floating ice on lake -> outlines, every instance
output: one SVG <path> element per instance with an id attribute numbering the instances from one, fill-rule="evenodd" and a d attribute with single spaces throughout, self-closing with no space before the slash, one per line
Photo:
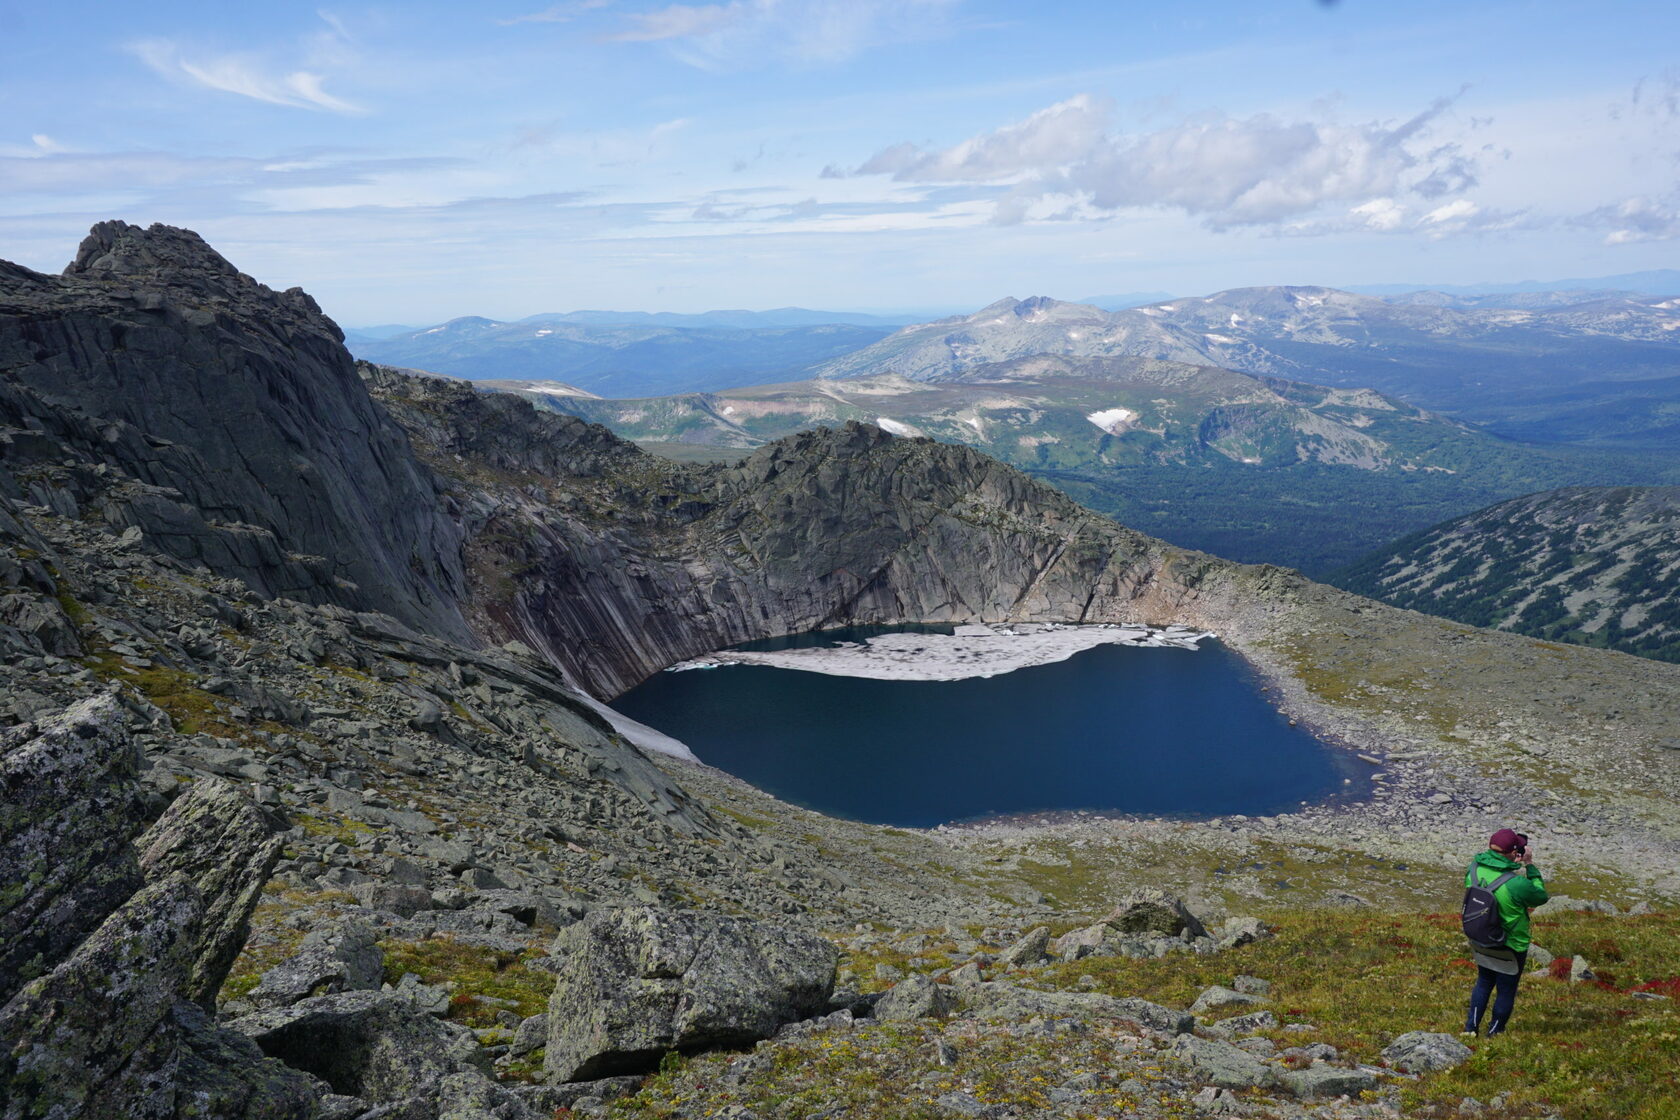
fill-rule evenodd
<path id="1" fill-rule="evenodd" d="M 671 671 L 716 667 L 729 664 L 761 665 L 835 675 L 883 679 L 939 681 L 992 677 L 1026 667 L 1057 662 L 1099 645 L 1115 644 L 1149 648 L 1196 649 L 1198 641 L 1215 635 L 1178 624 L 1159 629 L 1135 624 L 1066 625 L 1050 623 L 1002 625 L 968 624 L 956 626 L 952 635 L 892 632 L 861 642 L 844 642 L 828 647 L 767 651 L 724 650 L 672 666 Z"/>

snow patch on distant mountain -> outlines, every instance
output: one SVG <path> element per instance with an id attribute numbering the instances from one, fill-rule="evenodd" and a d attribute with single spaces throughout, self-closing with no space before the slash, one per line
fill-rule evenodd
<path id="1" fill-rule="evenodd" d="M 1085 418 L 1096 426 L 1112 435 L 1122 435 L 1139 416 L 1138 412 L 1121 406 L 1088 414 Z"/>

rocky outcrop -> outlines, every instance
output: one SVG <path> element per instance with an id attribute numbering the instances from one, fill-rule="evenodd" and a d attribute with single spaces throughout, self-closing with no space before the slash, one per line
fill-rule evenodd
<path id="1" fill-rule="evenodd" d="M 18 896 L 7 900 L 7 968 L 0 991 L 0 1103 L 3 1117 L 222 1116 L 267 1120 L 313 1116 L 320 1089 L 309 1078 L 266 1060 L 244 1041 L 217 1031 L 201 1006 L 218 989 L 248 929 L 248 920 L 275 854 L 271 833 L 252 819 L 248 803 L 227 786 L 189 793 L 140 841 L 146 855 L 138 859 L 130 839 L 136 819 L 135 754 L 119 704 L 107 696 L 85 702 L 8 743 L 5 757 L 4 880 Z"/>
<path id="2" fill-rule="evenodd" d="M 245 795 L 226 782 L 211 778 L 195 782 L 147 832 L 139 859 L 142 875 L 151 883 L 179 874 L 194 885 L 200 895 L 203 913 L 186 996 L 211 1011 L 218 990 L 245 942 L 250 919 L 283 847 L 275 822 L 266 818 Z"/>
<path id="3" fill-rule="evenodd" d="M 0 742 L 0 955 L 0 1002 L 10 997 L 23 984 L 44 974 L 142 885 L 135 852 L 127 841 L 141 825 L 137 781 L 139 754 L 123 726 L 119 703 L 109 695 L 90 699 L 36 725 L 26 724 L 9 730 Z"/>
<path id="4" fill-rule="evenodd" d="M 498 1120 L 534 1120 L 535 1115 L 508 1089 L 497 1085 L 487 1076 L 486 1059 L 469 1029 L 418 1012 L 410 1001 L 392 993 L 356 991 L 312 997 L 285 1008 L 264 1011 L 232 1021 L 228 1027 L 252 1040 L 263 1053 L 322 1080 L 338 1094 L 389 1108 L 385 1114 L 417 1118 L 462 1114 L 495 1116 Z"/>
<path id="5" fill-rule="evenodd" d="M 366 923 L 352 920 L 330 923 L 312 930 L 306 935 L 295 954 L 263 974 L 258 984 L 245 998 L 248 1003 L 258 1008 L 288 1007 L 314 996 L 349 991 L 378 990 L 381 984 L 384 954 L 377 944 L 379 933 Z"/>
<path id="6" fill-rule="evenodd" d="M 133 483 L 101 499 L 96 512 L 112 524 L 140 529 L 154 548 L 245 581 L 264 593 L 381 610 L 435 632 L 467 637 L 455 605 L 462 589 L 457 531 L 439 509 L 433 481 L 415 462 L 402 432 L 368 399 L 355 374 L 339 330 L 300 288 L 277 293 L 243 275 L 191 231 L 104 221 L 94 228 L 61 278 L 10 266 L 0 271 L 0 410 L 4 458 L 14 472 L 38 466 L 118 469 Z M 75 482 L 61 478 L 43 483 L 74 498 Z"/>
<path id="7" fill-rule="evenodd" d="M 665 1053 L 744 1045 L 772 1035 L 779 1026 L 825 1012 L 834 983 L 838 954 L 831 944 L 811 934 L 744 919 L 643 908 L 597 911 L 559 936 L 552 952 L 561 962 L 548 1012 L 547 1073 L 558 1080 L 575 1081 L 653 1069 Z"/>

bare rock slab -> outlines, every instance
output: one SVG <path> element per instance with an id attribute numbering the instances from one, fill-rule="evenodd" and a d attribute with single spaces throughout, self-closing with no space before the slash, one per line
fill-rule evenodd
<path id="1" fill-rule="evenodd" d="M 815 935 L 739 918 L 645 908 L 596 911 L 558 936 L 551 954 L 562 962 L 550 1002 L 545 1069 L 551 1080 L 583 1080 L 651 1070 L 665 1053 L 744 1045 L 772 1035 L 781 1025 L 818 1015 L 827 1009 L 838 961 L 838 950 Z"/>

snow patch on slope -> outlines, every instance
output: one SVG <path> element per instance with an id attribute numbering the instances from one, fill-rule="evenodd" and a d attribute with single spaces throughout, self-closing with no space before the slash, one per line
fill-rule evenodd
<path id="1" fill-rule="evenodd" d="M 1112 435 L 1120 435 L 1138 418 L 1139 412 L 1122 407 L 1116 407 L 1086 415 L 1087 420 L 1104 431 Z"/>

